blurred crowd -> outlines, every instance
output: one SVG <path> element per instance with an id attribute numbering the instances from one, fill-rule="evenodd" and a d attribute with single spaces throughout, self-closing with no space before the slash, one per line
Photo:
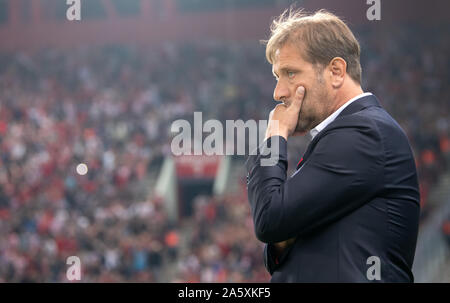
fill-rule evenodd
<path id="1" fill-rule="evenodd" d="M 175 278 L 170 282 L 187 282 L 191 283 L 200 282 L 234 282 L 238 283 L 247 282 L 266 282 L 271 278 L 263 266 L 262 249 L 262 243 L 255 241 L 253 234 L 253 225 L 244 187 L 241 187 L 242 191 L 239 193 L 215 197 L 200 195 L 194 200 L 194 212 L 191 230 L 187 235 L 186 246 L 176 265 Z"/>
<path id="2" fill-rule="evenodd" d="M 199 196 L 195 199 L 194 217 L 188 219 L 193 227 L 184 251 L 180 243 L 186 232 L 177 224 L 171 224 L 163 206 L 164 200 L 157 198 L 147 186 L 149 177 L 156 174 L 164 157 L 170 155 L 171 123 L 178 119 L 192 120 L 194 111 L 201 111 L 204 119 L 233 120 L 266 119 L 273 105 L 272 95 L 275 84 L 270 65 L 264 61 L 264 47 L 255 43 L 207 41 L 199 43 L 167 44 L 162 47 L 105 46 L 101 48 L 85 47 L 69 50 L 48 49 L 33 53 L 0 54 L 0 282 L 66 282 L 66 257 L 76 254 L 82 261 L 82 278 L 84 282 L 163 282 L 167 280 L 201 282 L 256 282 L 269 280 L 262 263 L 262 244 L 255 239 L 244 184 L 242 194 L 217 197 Z M 404 129 L 411 142 L 419 171 L 423 214 L 426 214 L 428 193 L 443 172 L 450 167 L 450 111 L 449 106 L 450 36 L 448 32 L 433 33 L 411 27 L 400 27 L 382 35 L 363 28 L 357 34 L 362 46 L 363 88 L 377 95 L 382 104 Z M 292 172 L 308 143 L 308 137 L 289 144 L 289 168 Z M 86 175 L 77 175 L 76 166 L 85 162 L 89 170 Z M 175 279 L 166 273 L 167 267 L 174 267 Z"/>
<path id="3" fill-rule="evenodd" d="M 0 59 L 0 147 L 2 151 L 0 162 L 0 281 L 65 281 L 66 258 L 71 255 L 79 255 L 83 266 L 83 281 L 164 281 L 164 273 L 158 273 L 159 268 L 176 257 L 179 227 L 170 224 L 161 203 L 146 186 L 148 177 L 157 174 L 163 157 L 170 154 L 170 126 L 172 121 L 181 118 L 192 119 L 192 111 L 197 110 L 204 112 L 204 118 L 234 119 L 244 112 L 252 112 L 255 105 L 236 100 L 246 95 L 262 99 L 261 68 L 251 77 L 235 76 L 243 63 L 257 65 L 259 54 L 237 45 L 225 48 L 219 43 L 211 42 L 204 45 L 167 46 L 156 49 L 137 49 L 130 47 L 111 46 L 98 49 L 87 47 L 69 51 L 44 50 L 35 54 L 19 53 L 2 55 Z M 75 167 L 80 163 L 85 163 L 89 169 L 87 175 L 78 175 Z M 242 79 L 242 86 L 235 82 Z"/>
<path id="4" fill-rule="evenodd" d="M 446 219 L 442 225 L 442 231 L 445 238 L 450 248 L 450 217 L 447 219 Z"/>

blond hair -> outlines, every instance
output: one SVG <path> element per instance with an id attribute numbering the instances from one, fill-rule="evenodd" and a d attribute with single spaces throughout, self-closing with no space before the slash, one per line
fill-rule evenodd
<path id="1" fill-rule="evenodd" d="M 301 53 L 305 60 L 313 64 L 318 64 L 322 67 L 327 66 L 332 59 L 336 57 L 341 57 L 347 62 L 347 72 L 352 79 L 361 84 L 360 45 L 347 25 L 337 16 L 325 10 L 320 10 L 311 15 L 306 14 L 301 10 L 290 8 L 282 13 L 278 18 L 274 20 L 271 26 L 271 34 L 270 39 L 262 42 L 267 43 L 266 50 L 266 57 L 269 63 L 273 64 L 275 52 L 288 42 L 293 43 L 298 46 Z"/>

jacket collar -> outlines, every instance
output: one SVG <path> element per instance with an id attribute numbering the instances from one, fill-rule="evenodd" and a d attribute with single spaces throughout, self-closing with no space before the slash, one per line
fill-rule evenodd
<path id="1" fill-rule="evenodd" d="M 357 101 L 369 95 L 372 95 L 372 93 L 368 92 L 364 93 L 362 93 L 352 98 L 348 101 L 342 105 L 335 111 L 311 130 L 309 132 L 312 138 L 311 140 L 321 131 L 329 124 L 336 119 L 341 112 L 352 103 Z"/>
<path id="2" fill-rule="evenodd" d="M 373 95 L 368 95 L 363 97 L 347 106 L 336 118 L 334 121 L 329 124 L 320 132 L 315 136 L 308 146 L 306 151 L 304 155 L 301 159 L 297 166 L 296 170 L 298 170 L 305 162 L 311 153 L 317 142 L 323 135 L 328 127 L 334 123 L 338 118 L 348 115 L 350 115 L 372 106 L 381 107 L 379 100 Z"/>
<path id="3" fill-rule="evenodd" d="M 381 107 L 379 100 L 373 95 L 374 94 L 363 97 L 355 102 L 352 103 L 343 110 L 337 117 L 337 118 L 355 113 L 360 111 L 368 107 L 374 106 L 379 107 Z"/>

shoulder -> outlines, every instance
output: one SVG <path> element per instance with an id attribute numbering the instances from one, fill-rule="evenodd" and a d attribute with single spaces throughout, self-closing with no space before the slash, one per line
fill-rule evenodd
<path id="1" fill-rule="evenodd" d="M 326 132 L 334 133 L 336 132 L 351 135 L 355 133 L 360 133 L 370 135 L 377 138 L 380 140 L 387 136 L 400 136 L 406 138 L 406 134 L 400 126 L 384 108 L 377 106 L 372 106 L 352 114 L 338 117 L 326 128 Z"/>
<path id="2" fill-rule="evenodd" d="M 353 142 L 356 140 L 360 140 L 365 136 L 373 139 L 375 143 L 381 141 L 382 135 L 378 120 L 385 120 L 386 118 L 383 113 L 379 111 L 380 109 L 385 112 L 385 111 L 377 107 L 372 107 L 355 113 L 339 117 L 338 117 L 323 130 L 321 139 L 331 140 L 335 141 L 343 140 L 342 143 L 347 142 Z"/>
<path id="3" fill-rule="evenodd" d="M 324 129 L 318 136 L 314 150 L 315 155 L 323 155 L 327 159 L 334 159 L 339 162 L 345 158 L 349 165 L 352 161 L 355 163 L 364 160 L 372 159 L 376 165 L 382 165 L 384 161 L 384 135 L 382 134 L 384 130 L 380 127 L 379 122 L 387 119 L 381 111 L 385 112 L 382 108 L 376 107 L 373 107 L 351 114 L 337 118 Z"/>

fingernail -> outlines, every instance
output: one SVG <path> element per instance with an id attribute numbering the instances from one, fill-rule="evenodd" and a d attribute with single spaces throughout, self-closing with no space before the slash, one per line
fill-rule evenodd
<path id="1" fill-rule="evenodd" d="M 304 93 L 305 89 L 303 86 L 299 86 L 297 90 L 297 93 L 300 94 Z"/>

